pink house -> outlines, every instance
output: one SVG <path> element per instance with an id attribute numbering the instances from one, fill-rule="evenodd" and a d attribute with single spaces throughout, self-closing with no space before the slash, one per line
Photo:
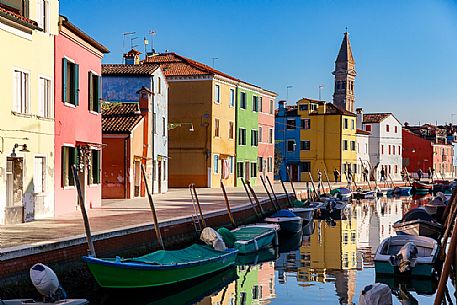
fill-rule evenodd
<path id="1" fill-rule="evenodd" d="M 88 207 L 101 207 L 101 194 L 100 173 L 102 140 L 100 98 L 100 89 L 101 61 L 103 57 L 109 50 L 68 21 L 67 17 L 59 16 L 59 33 L 55 38 L 55 89 L 54 94 L 55 106 L 55 142 L 54 146 L 55 156 L 54 172 L 55 190 L 55 216 L 77 210 L 77 193 L 71 169 L 71 165 L 76 165 L 85 201 Z"/>
<path id="2" fill-rule="evenodd" d="M 263 90 L 260 99 L 260 108 L 258 114 L 258 132 L 259 136 L 258 147 L 258 172 L 265 177 L 268 176 L 271 181 L 273 181 L 274 175 L 274 140 L 275 118 L 275 100 L 276 94 L 265 90 Z"/>

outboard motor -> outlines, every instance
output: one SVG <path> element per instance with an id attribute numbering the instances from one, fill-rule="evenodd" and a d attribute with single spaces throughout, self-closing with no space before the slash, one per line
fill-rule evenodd
<path id="1" fill-rule="evenodd" d="M 56 301 L 66 299 L 67 295 L 66 293 L 60 285 L 58 278 L 54 271 L 46 265 L 38 263 L 31 267 L 30 272 L 30 277 L 33 284 L 38 291 L 43 297 L 45 303 L 47 302 L 52 303 Z"/>
<path id="2" fill-rule="evenodd" d="M 376 283 L 374 284 L 365 286 L 362 291 L 359 300 L 358 305 L 393 305 L 392 298 L 392 294 L 391 290 L 388 285 L 380 283 Z"/>
<path id="3" fill-rule="evenodd" d="M 413 242 L 407 242 L 399 251 L 395 256 L 390 259 L 394 261 L 394 265 L 398 266 L 400 273 L 402 273 L 410 271 L 414 265 L 412 267 L 412 262 L 417 256 L 418 251 L 417 248 Z"/>

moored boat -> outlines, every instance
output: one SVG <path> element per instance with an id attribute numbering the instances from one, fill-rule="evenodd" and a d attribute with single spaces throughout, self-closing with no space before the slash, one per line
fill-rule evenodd
<path id="1" fill-rule="evenodd" d="M 20 299 L 4 300 L 0 299 L 0 304 L 5 305 L 25 305 L 29 304 L 40 305 L 84 305 L 89 304 L 89 301 L 85 299 L 71 299 L 61 300 L 54 302 L 50 303 L 46 302 L 37 302 L 31 299 Z"/>
<path id="2" fill-rule="evenodd" d="M 295 214 L 288 210 L 280 210 L 269 217 L 265 218 L 265 222 L 274 224 L 278 224 L 283 232 L 295 233 L 302 230 L 303 223 L 303 219 Z"/>
<path id="3" fill-rule="evenodd" d="M 414 181 L 412 184 L 412 186 L 414 190 L 415 193 L 428 193 L 432 191 L 433 189 L 433 185 L 431 184 L 425 183 L 418 181 Z"/>
<path id="4" fill-rule="evenodd" d="M 218 229 L 218 232 L 222 237 L 226 245 L 239 251 L 239 254 L 253 253 L 266 248 L 278 245 L 278 237 L 279 225 L 273 224 L 255 224 L 253 225 L 241 226 L 230 231 L 225 228 Z"/>
<path id="5" fill-rule="evenodd" d="M 397 235 L 406 235 L 423 236 L 430 237 L 436 239 L 440 237 L 442 233 L 443 226 L 435 221 L 432 216 L 428 213 L 424 207 L 418 207 L 420 208 L 415 208 L 409 211 L 404 215 L 402 219 L 394 223 L 393 228 L 396 231 Z"/>
<path id="6" fill-rule="evenodd" d="M 409 236 L 404 235 L 400 236 L 392 236 L 387 238 L 382 241 L 377 250 L 374 259 L 376 274 L 385 274 L 394 275 L 399 274 L 423 277 L 431 277 L 435 272 L 435 266 L 437 259 L 439 247 L 437 241 L 431 238 L 422 236 Z"/>
<path id="7" fill-rule="evenodd" d="M 305 225 L 309 223 L 309 222 L 313 220 L 314 210 L 315 209 L 310 207 L 308 208 L 303 208 L 297 207 L 295 208 L 289 208 L 289 212 L 290 211 L 303 219 L 303 225 Z"/>
<path id="8" fill-rule="evenodd" d="M 333 196 L 341 200 L 348 200 L 350 199 L 352 195 L 352 191 L 349 189 L 348 188 L 340 187 L 341 188 L 336 188 L 331 190 L 330 193 Z"/>
<path id="9" fill-rule="evenodd" d="M 238 251 L 230 248 L 223 251 L 218 251 L 208 246 L 194 244 L 186 248 L 178 250 L 160 250 L 140 257 L 128 258 L 124 259 L 119 257 L 113 258 L 97 258 L 84 255 L 83 260 L 87 265 L 90 271 L 99 285 L 105 288 L 137 288 L 154 287 L 176 283 L 206 275 L 226 268 L 234 264 Z"/>
<path id="10" fill-rule="evenodd" d="M 368 190 L 364 191 L 360 190 L 352 193 L 352 197 L 355 199 L 371 199 L 376 198 L 377 194 L 375 191 L 370 191 Z"/>

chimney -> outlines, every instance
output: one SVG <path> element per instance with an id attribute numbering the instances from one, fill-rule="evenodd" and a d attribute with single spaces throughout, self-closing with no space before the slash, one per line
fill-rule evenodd
<path id="1" fill-rule="evenodd" d="M 149 112 L 149 107 L 152 106 L 152 97 L 153 93 L 147 88 L 143 86 L 140 90 L 137 91 L 137 94 L 139 94 L 139 105 L 140 111 L 143 115 L 143 116 Z"/>
<path id="2" fill-rule="evenodd" d="M 357 108 L 356 111 L 357 116 L 356 127 L 358 129 L 363 130 L 363 108 Z"/>
<path id="3" fill-rule="evenodd" d="M 131 50 L 123 55 L 124 59 L 124 64 L 131 65 L 135 64 L 135 65 L 140 63 L 140 54 L 142 53 L 134 49 L 131 49 Z"/>

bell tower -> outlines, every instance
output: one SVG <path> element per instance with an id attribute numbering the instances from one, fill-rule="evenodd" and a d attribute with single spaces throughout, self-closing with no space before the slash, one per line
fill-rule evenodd
<path id="1" fill-rule="evenodd" d="M 350 43 L 348 35 L 348 32 L 344 32 L 344 36 L 337 58 L 335 62 L 335 71 L 332 73 L 335 77 L 335 88 L 333 96 L 333 101 L 334 105 L 342 109 L 352 112 L 354 112 L 354 82 L 356 74 L 355 67 L 355 62 L 353 57 Z"/>

